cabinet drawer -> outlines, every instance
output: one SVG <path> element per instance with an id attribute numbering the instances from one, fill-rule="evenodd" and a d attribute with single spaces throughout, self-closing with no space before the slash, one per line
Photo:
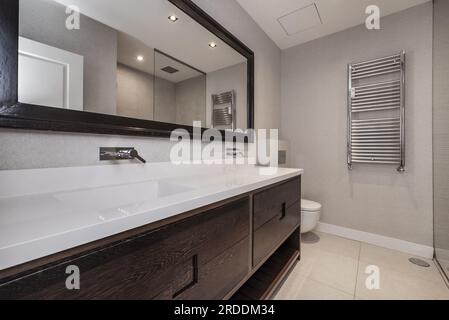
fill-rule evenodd
<path id="1" fill-rule="evenodd" d="M 284 205 L 287 209 L 300 200 L 301 194 L 301 185 L 300 178 L 295 178 L 295 179 L 268 190 L 259 193 L 254 196 L 254 230 L 258 230 L 263 225 L 275 217 L 279 215 Z"/>
<path id="2" fill-rule="evenodd" d="M 249 198 L 244 198 L 185 220 L 115 244 L 59 264 L 32 274 L 23 276 L 19 279 L 5 280 L 0 286 L 0 299 L 156 299 L 162 294 L 174 299 L 199 276 L 194 269 L 200 270 L 229 249 L 249 237 Z M 73 265 L 80 269 L 80 290 L 68 291 L 65 285 L 67 276 L 66 268 Z M 206 291 L 204 298 L 212 298 Z"/>
<path id="3" fill-rule="evenodd" d="M 258 230 L 254 234 L 254 266 L 256 266 L 264 260 L 274 250 L 281 244 L 283 240 L 291 234 L 301 223 L 301 209 L 300 200 L 290 207 L 281 212 L 271 220 L 265 224 Z"/>
<path id="4" fill-rule="evenodd" d="M 250 245 L 248 237 L 207 263 L 198 267 L 197 274 L 198 274 L 197 281 L 190 286 L 187 286 L 185 290 L 173 297 L 178 300 L 221 300 L 245 278 L 249 271 L 249 259 Z M 170 299 L 170 296 L 166 296 L 162 299 Z"/>

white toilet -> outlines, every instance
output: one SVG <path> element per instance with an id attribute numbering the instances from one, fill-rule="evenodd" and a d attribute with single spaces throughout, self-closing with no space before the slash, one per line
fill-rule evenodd
<path id="1" fill-rule="evenodd" d="M 301 203 L 301 212 L 302 218 L 301 233 L 307 233 L 314 230 L 317 226 L 320 219 L 322 206 L 321 204 L 308 200 L 303 199 Z"/>

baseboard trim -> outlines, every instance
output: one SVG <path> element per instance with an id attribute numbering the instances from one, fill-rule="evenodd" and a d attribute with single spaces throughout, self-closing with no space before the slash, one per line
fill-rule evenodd
<path id="1" fill-rule="evenodd" d="M 384 236 L 338 226 L 324 223 L 318 223 L 317 231 L 334 235 L 349 239 L 358 241 L 394 250 L 420 257 L 430 259 L 434 259 L 434 248 L 427 246 Z"/>

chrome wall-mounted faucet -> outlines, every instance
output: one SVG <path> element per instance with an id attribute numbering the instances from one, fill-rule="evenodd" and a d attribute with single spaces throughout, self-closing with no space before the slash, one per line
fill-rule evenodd
<path id="1" fill-rule="evenodd" d="M 146 163 L 146 160 L 141 157 L 138 152 L 135 148 L 123 148 L 119 147 L 111 148 L 110 147 L 106 148 L 102 147 L 101 149 L 100 147 L 100 161 L 127 160 L 132 160 L 136 159 L 143 163 Z"/>
<path id="2" fill-rule="evenodd" d="M 237 148 L 227 148 L 226 151 L 226 155 L 235 158 L 240 157 L 244 157 L 244 151 L 241 150 Z"/>

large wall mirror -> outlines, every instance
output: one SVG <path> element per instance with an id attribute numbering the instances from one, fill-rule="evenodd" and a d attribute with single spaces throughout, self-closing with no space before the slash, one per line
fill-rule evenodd
<path id="1" fill-rule="evenodd" d="M 17 93 L 17 102 L 2 108 L 0 115 L 0 125 L 36 129 L 163 136 L 177 128 L 191 128 L 194 122 L 201 122 L 203 128 L 215 128 L 220 130 L 253 129 L 254 116 L 253 53 L 238 40 L 188 0 L 17 0 L 5 0 L 11 3 L 18 2 Z"/>

